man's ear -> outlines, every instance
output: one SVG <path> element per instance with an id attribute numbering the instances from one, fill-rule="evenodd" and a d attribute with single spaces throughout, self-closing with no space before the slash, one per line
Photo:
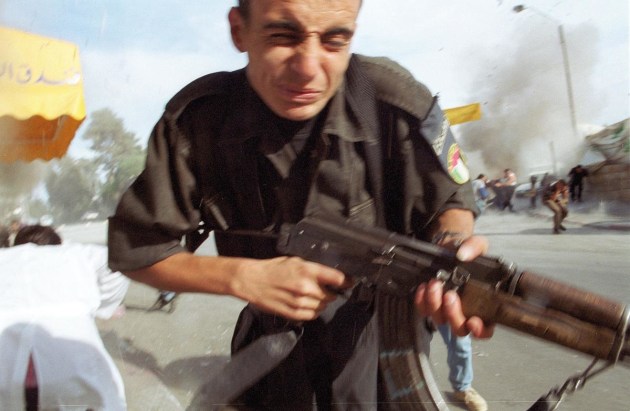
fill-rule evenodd
<path id="1" fill-rule="evenodd" d="M 241 13 L 238 7 L 232 7 L 229 12 L 228 17 L 230 28 L 231 36 L 233 43 L 237 49 L 241 52 L 245 52 L 246 50 L 242 36 L 243 31 L 245 22 Z"/>

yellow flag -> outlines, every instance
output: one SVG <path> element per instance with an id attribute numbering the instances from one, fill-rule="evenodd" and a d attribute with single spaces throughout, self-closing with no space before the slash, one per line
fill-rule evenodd
<path id="1" fill-rule="evenodd" d="M 479 120 L 481 117 L 481 109 L 479 103 L 474 103 L 468 105 L 447 109 L 444 110 L 444 112 L 451 125 L 453 125 L 471 121 Z"/>

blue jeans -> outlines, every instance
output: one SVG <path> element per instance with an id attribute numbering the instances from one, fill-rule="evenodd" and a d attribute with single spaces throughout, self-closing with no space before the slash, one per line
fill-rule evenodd
<path id="1" fill-rule="evenodd" d="M 479 200 L 476 200 L 476 204 L 479 209 L 480 212 L 483 212 L 487 206 L 486 200 L 481 199 L 477 199 Z"/>
<path id="2" fill-rule="evenodd" d="M 471 387 L 473 377 L 472 354 L 471 338 L 469 335 L 464 337 L 458 337 L 452 334 L 449 324 L 442 324 L 437 327 L 447 347 L 447 363 L 449 367 L 449 380 L 454 391 L 464 391 Z"/>

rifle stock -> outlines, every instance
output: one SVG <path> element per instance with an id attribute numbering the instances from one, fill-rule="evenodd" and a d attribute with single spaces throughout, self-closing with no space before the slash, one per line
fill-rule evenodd
<path id="1" fill-rule="evenodd" d="M 401 297 L 411 298 L 417 286 L 433 277 L 442 278 L 449 287 L 456 287 L 461 297 L 465 316 L 480 316 L 485 322 L 495 322 L 613 363 L 630 360 L 630 311 L 626 305 L 552 279 L 525 271 L 519 272 L 514 265 L 493 257 L 481 256 L 470 262 L 460 262 L 451 251 L 425 242 L 377 228 L 354 225 L 342 220 L 319 217 L 307 217 L 295 225 L 283 227 L 277 248 L 283 254 L 296 256 L 337 268 L 346 274 L 368 284 L 372 284 L 384 292 Z"/>

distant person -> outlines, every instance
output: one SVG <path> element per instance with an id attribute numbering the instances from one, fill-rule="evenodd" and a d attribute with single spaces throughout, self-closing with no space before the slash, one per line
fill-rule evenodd
<path id="1" fill-rule="evenodd" d="M 109 319 L 120 305 L 128 288 L 129 280 L 121 274 L 107 269 L 107 247 L 84 244 L 63 244 L 59 235 L 49 226 L 34 225 L 22 227 L 16 235 L 13 247 L 0 249 L 0 365 L 0 410 L 57 410 L 61 409 L 126 410 L 126 401 L 122 378 L 113 361 L 104 346 L 94 321 L 95 317 Z"/>
<path id="2" fill-rule="evenodd" d="M 530 206 L 531 210 L 536 208 L 537 195 L 538 195 L 536 183 L 537 183 L 537 176 L 535 175 L 531 175 L 530 178 L 530 189 L 528 193 L 528 195 L 530 199 Z"/>
<path id="3" fill-rule="evenodd" d="M 504 170 L 504 175 L 501 181 L 504 185 L 509 186 L 515 186 L 517 183 L 517 179 L 516 175 L 510 168 Z"/>
<path id="4" fill-rule="evenodd" d="M 20 219 L 16 218 L 15 218 L 10 221 L 8 231 L 9 229 L 9 244 L 10 246 L 14 244 L 15 236 L 22 226 L 22 223 Z"/>
<path id="5" fill-rule="evenodd" d="M 541 193 L 544 193 L 547 189 L 549 185 L 555 181 L 556 181 L 556 178 L 552 175 L 547 172 L 543 175 L 543 176 L 540 183 L 540 189 Z"/>
<path id="6" fill-rule="evenodd" d="M 551 209 L 554 214 L 553 221 L 554 224 L 553 229 L 553 234 L 560 234 L 561 231 L 565 231 L 566 229 L 562 223 L 568 214 L 568 188 L 565 180 L 561 179 L 549 185 L 543 195 L 543 201 L 546 206 Z"/>
<path id="7" fill-rule="evenodd" d="M 476 179 L 473 180 L 472 183 L 473 192 L 477 206 L 482 212 L 487 206 L 487 202 L 490 196 L 488 188 L 486 184 L 488 179 L 484 174 L 479 174 Z"/>
<path id="8" fill-rule="evenodd" d="M 578 165 L 572 168 L 568 174 L 569 178 L 569 186 L 570 198 L 573 203 L 574 201 L 582 202 L 583 180 L 584 178 L 588 177 L 589 174 L 587 169 L 583 168 L 579 163 Z"/>
<path id="9" fill-rule="evenodd" d="M 502 177 L 494 185 L 495 192 L 497 196 L 495 203 L 500 210 L 503 210 L 507 208 L 511 211 L 515 211 L 514 210 L 512 202 L 512 198 L 514 194 L 516 188 L 517 180 L 516 174 L 510 169 L 506 168 Z"/>
<path id="10" fill-rule="evenodd" d="M 152 306 L 147 311 L 158 311 L 163 309 L 163 308 L 168 306 L 168 312 L 171 313 L 175 310 L 175 300 L 178 294 L 174 292 L 166 290 L 158 290 L 158 296 L 156 300 Z"/>

